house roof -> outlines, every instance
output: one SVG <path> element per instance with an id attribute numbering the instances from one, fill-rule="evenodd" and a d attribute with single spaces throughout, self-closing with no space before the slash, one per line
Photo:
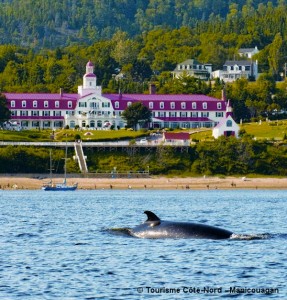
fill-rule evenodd
<path id="1" fill-rule="evenodd" d="M 203 65 L 203 64 L 199 62 L 195 59 L 188 59 L 183 62 L 179 63 L 179 65 Z"/>
<path id="2" fill-rule="evenodd" d="M 249 53 L 254 51 L 256 49 L 254 48 L 241 48 L 237 51 L 240 53 Z"/>
<path id="3" fill-rule="evenodd" d="M 233 126 L 239 127 L 237 123 L 236 123 L 232 117 L 233 116 L 228 115 L 228 116 L 223 118 L 214 128 L 215 130 L 215 128 L 219 128 L 223 126 L 225 126 L 227 120 L 232 120 L 233 122 Z"/>
<path id="4" fill-rule="evenodd" d="M 103 94 L 103 96 L 111 100 L 113 104 L 118 101 L 119 105 L 117 109 L 122 110 L 126 109 L 127 102 L 141 102 L 149 108 L 149 102 L 153 102 L 153 110 L 162 110 L 171 109 L 171 102 L 174 102 L 174 110 L 190 111 L 191 110 L 199 110 L 203 109 L 203 103 L 206 102 L 208 106 L 208 111 L 218 111 L 217 107 L 217 103 L 220 102 L 222 103 L 222 111 L 225 111 L 226 107 L 226 103 L 220 99 L 215 98 L 204 95 L 200 95 L 192 94 L 194 95 L 184 94 L 169 95 L 167 94 Z M 192 102 L 194 102 L 198 105 L 196 109 L 192 108 Z M 185 109 L 181 108 L 181 102 L 186 102 Z M 161 102 L 165 103 L 164 104 L 164 108 L 159 107 Z"/>
<path id="5" fill-rule="evenodd" d="M 190 137 L 189 133 L 185 132 L 172 133 L 170 132 L 166 132 L 164 133 L 165 139 L 172 140 L 189 140 L 190 138 Z"/>
<path id="6" fill-rule="evenodd" d="M 56 93 L 7 93 L 5 92 L 4 94 L 8 100 L 72 100 L 76 101 L 79 97 L 79 95 L 77 94 L 72 94 L 62 93 L 64 94 Z"/>
<path id="7" fill-rule="evenodd" d="M 88 67 L 94 67 L 94 64 L 89 60 L 87 64 L 85 65 Z"/>
<path id="8" fill-rule="evenodd" d="M 224 64 L 224 66 L 231 66 L 238 65 L 242 66 L 251 65 L 252 63 L 252 61 L 246 60 L 235 60 L 233 61 L 226 61 Z"/>
<path id="9" fill-rule="evenodd" d="M 150 107 L 150 102 L 152 102 L 152 109 L 162 111 L 168 110 L 175 111 L 196 111 L 200 110 L 207 111 L 226 111 L 226 102 L 216 98 L 204 95 L 200 95 L 192 94 L 194 95 L 184 94 L 175 95 L 159 94 L 104 94 L 100 95 L 110 100 L 115 110 L 125 110 L 128 102 L 134 103 L 135 102 L 142 102 L 145 106 Z M 72 105 L 69 105 L 69 109 L 75 109 L 78 100 L 79 100 L 93 94 L 93 92 L 86 94 L 82 97 L 78 94 L 56 93 L 4 93 L 9 102 L 13 100 L 15 101 L 15 109 L 19 109 L 22 108 L 22 101 L 26 99 L 26 109 L 33 108 L 33 101 L 35 100 L 38 102 L 37 109 L 44 109 L 44 101 L 49 101 L 49 109 L 56 109 L 55 102 L 59 100 L 59 105 L 57 105 L 57 109 L 64 109 L 68 108 L 68 102 L 72 101 Z M 218 109 L 218 103 L 221 103 L 221 109 Z M 206 103 L 208 107 L 204 108 L 204 103 Z M 197 107 L 192 107 L 194 102 Z"/>

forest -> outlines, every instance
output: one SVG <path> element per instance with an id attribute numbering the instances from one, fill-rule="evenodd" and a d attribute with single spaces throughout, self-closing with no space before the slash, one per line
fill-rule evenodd
<path id="1" fill-rule="evenodd" d="M 59 92 L 60 88 L 67 92 L 77 92 L 77 86 L 81 84 L 86 64 L 89 59 L 94 63 L 98 84 L 103 86 L 104 93 L 147 93 L 150 81 L 156 85 L 157 93 L 167 93 L 178 94 L 185 93 L 210 95 L 221 99 L 221 91 L 224 87 L 234 109 L 235 119 L 246 121 L 262 118 L 286 118 L 287 104 L 287 83 L 286 79 L 287 45 L 287 6 L 285 0 L 271 1 L 247 1 L 196 0 L 192 1 L 182 0 L 143 0 L 133 1 L 67 0 L 61 1 L 1 0 L 0 12 L 0 92 Z M 203 81 L 184 75 L 177 79 L 172 78 L 171 72 L 177 64 L 187 59 L 194 58 L 203 63 L 212 63 L 213 70 L 220 69 L 226 60 L 238 59 L 238 48 L 249 48 L 257 46 L 260 52 L 254 57 L 258 62 L 261 75 L 257 81 L 239 80 L 232 84 L 216 81 Z"/>
<path id="2" fill-rule="evenodd" d="M 251 175 L 249 174 L 283 176 L 287 176 L 287 152 L 285 144 L 274 144 L 267 141 L 256 141 L 246 134 L 240 139 L 222 137 L 213 141 L 200 142 L 183 152 L 173 147 L 158 146 L 153 152 L 148 152 L 143 149 L 135 153 L 130 153 L 123 151 L 98 151 L 93 148 L 85 148 L 85 155 L 87 155 L 87 164 L 90 172 L 101 172 L 110 173 L 116 165 L 118 166 L 117 171 L 121 173 L 130 171 L 135 172 L 149 169 L 152 175 L 188 176 L 209 175 Z M 0 173 L 33 173 L 46 174 L 49 167 L 49 151 L 43 148 L 12 146 L 0 147 Z M 53 149 L 54 173 L 63 173 L 63 161 L 64 149 Z M 76 163 L 73 159 L 68 159 L 67 171 L 70 173 L 78 173 L 79 169 Z M 72 157 L 74 153 L 69 151 L 68 157 Z"/>
<path id="3" fill-rule="evenodd" d="M 64 0 L 60 1 L 34 0 L 0 0 L 0 43 L 5 44 L 12 44 L 40 48 L 50 48 L 66 46 L 76 43 L 93 43 L 102 39 L 110 39 L 118 30 L 126 32 L 133 37 L 157 28 L 163 28 L 178 29 L 182 27 L 192 28 L 198 33 L 204 31 L 218 31 L 221 24 L 229 32 L 233 32 L 245 34 L 254 33 L 261 27 L 253 28 L 251 24 L 246 28 L 241 27 L 247 19 L 259 20 L 266 12 L 271 13 L 274 5 L 280 9 L 285 5 L 285 0 L 239 0 L 235 1 L 217 0 L 108 0 Z M 267 25 L 257 32 L 260 36 L 261 31 L 269 30 Z M 284 16 L 284 11 L 279 15 L 274 18 Z M 283 22 L 286 17 L 286 13 L 284 18 L 277 20 Z M 228 30 L 224 23 L 225 19 L 227 22 Z M 261 38 L 257 35 L 256 39 Z"/>

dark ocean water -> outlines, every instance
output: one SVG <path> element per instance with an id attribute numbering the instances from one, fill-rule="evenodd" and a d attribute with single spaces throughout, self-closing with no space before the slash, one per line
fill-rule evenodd
<path id="1" fill-rule="evenodd" d="M 0 191 L 0 299 L 122 299 L 210 299 L 227 298 L 246 299 L 287 299 L 287 217 L 286 191 L 267 190 L 239 191 L 196 191 L 188 190 L 176 191 L 96 190 L 92 191 L 60 192 L 28 191 Z M 221 227 L 236 233 L 235 238 L 227 240 L 186 239 L 138 239 L 125 234 L 119 229 L 138 225 L 147 218 L 142 212 L 149 209 L 165 220 L 198 222 Z"/>

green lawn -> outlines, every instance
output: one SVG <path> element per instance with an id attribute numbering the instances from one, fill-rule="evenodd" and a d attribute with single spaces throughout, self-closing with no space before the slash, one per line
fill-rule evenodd
<path id="1" fill-rule="evenodd" d="M 66 141 L 66 139 L 69 141 L 74 141 L 77 134 L 84 141 L 106 141 L 124 139 L 134 139 L 142 136 L 146 136 L 149 132 L 141 131 L 132 131 L 123 129 L 121 130 L 76 130 L 66 129 L 64 130 L 56 130 L 54 135 L 54 139 L 52 139 L 53 130 L 34 130 L 14 131 L 0 130 L 0 141 L 20 141 L 29 142 L 36 141 L 40 142 L 47 141 Z"/>
<path id="2" fill-rule="evenodd" d="M 279 140 L 277 141 L 283 140 L 283 139 L 286 133 L 287 136 L 287 120 L 282 120 L 278 121 L 274 121 L 266 122 L 245 123 L 240 126 L 240 129 L 245 130 L 247 134 L 254 136 L 257 140 L 261 140 L 265 139 L 270 140 Z M 212 131 L 211 129 L 206 131 L 198 133 L 191 134 L 191 139 L 199 140 L 200 141 L 207 140 L 211 140 L 213 139 L 212 135 Z"/>
<path id="3" fill-rule="evenodd" d="M 56 130 L 54 137 L 54 141 L 74 141 L 77 134 L 84 141 L 107 141 L 127 139 L 133 139 L 149 135 L 149 131 L 145 131 L 141 130 L 137 131 L 125 130 L 126 129 L 116 130 L 79 130 L 66 129 L 62 130 Z M 276 121 L 251 123 L 241 124 L 241 129 L 245 130 L 247 134 L 254 136 L 258 140 L 264 139 L 271 140 L 283 140 L 285 133 L 287 136 L 287 120 Z M 19 131 L 10 131 L 0 130 L 0 141 L 51 141 L 52 130 L 28 130 L 17 132 Z M 191 134 L 191 139 L 200 141 L 209 140 L 213 140 L 212 130 L 207 130 L 202 132 Z M 193 129 L 188 131 L 192 133 Z"/>
<path id="4" fill-rule="evenodd" d="M 251 123 L 247 123 L 242 125 L 240 128 L 245 130 L 248 134 L 252 135 L 257 139 L 278 140 L 283 140 L 284 137 L 287 132 L 287 120 L 281 120 L 279 121 L 261 122 Z"/>

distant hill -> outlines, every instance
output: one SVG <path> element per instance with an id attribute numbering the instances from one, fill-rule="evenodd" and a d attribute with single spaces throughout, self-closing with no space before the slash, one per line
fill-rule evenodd
<path id="1" fill-rule="evenodd" d="M 127 32 L 132 37 L 159 27 L 174 29 L 184 26 L 195 27 L 199 21 L 205 21 L 217 16 L 224 19 L 235 10 L 241 10 L 245 5 L 248 11 L 252 8 L 256 9 L 261 5 L 279 5 L 285 4 L 285 0 L 238 0 L 236 4 L 225 0 L 64 0 L 60 1 L 44 0 L 0 0 L 0 44 L 11 44 L 36 48 L 53 48 L 71 45 L 77 43 L 93 43 L 100 39 L 111 38 L 113 34 L 119 30 Z"/>

